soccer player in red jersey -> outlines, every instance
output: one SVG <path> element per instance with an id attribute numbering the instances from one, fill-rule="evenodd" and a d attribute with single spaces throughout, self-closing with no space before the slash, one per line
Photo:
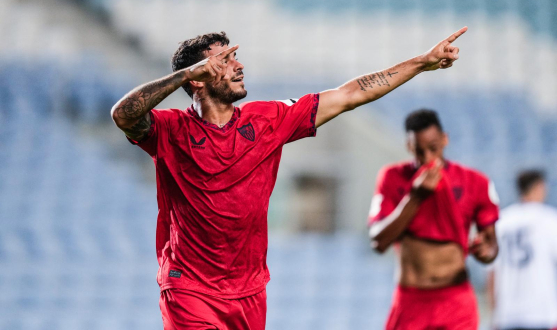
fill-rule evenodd
<path id="1" fill-rule="evenodd" d="M 316 134 L 316 128 L 342 113 L 379 98 L 422 72 L 451 67 L 458 56 L 459 49 L 451 44 L 466 31 L 464 27 L 425 53 L 386 70 L 360 76 L 339 87 L 316 94 L 305 95 L 296 101 L 246 102 L 237 107 L 232 104 L 248 95 L 244 86 L 244 67 L 235 56 L 238 46 L 230 47 L 225 33 L 211 33 L 184 41 L 172 57 L 173 74 L 135 88 L 113 106 L 112 118 L 133 144 L 137 144 L 152 157 L 156 165 L 158 213 L 156 240 L 156 248 L 159 265 L 157 280 L 161 290 L 160 305 L 165 329 L 264 329 L 266 313 L 266 285 L 270 278 L 266 263 L 267 241 L 267 214 L 269 199 L 274 186 L 282 150 L 284 144 Z M 193 98 L 193 104 L 188 109 L 154 109 L 164 98 L 181 87 Z"/>
<path id="2" fill-rule="evenodd" d="M 443 153 L 448 143 L 448 136 L 443 130 L 436 112 L 429 110 L 417 110 L 406 117 L 407 145 L 415 160 L 388 166 L 382 169 L 378 176 L 376 191 L 372 200 L 369 222 L 372 245 L 378 252 L 383 252 L 393 243 L 398 242 L 398 286 L 395 291 L 391 311 L 386 326 L 388 330 L 410 330 L 445 329 L 476 330 L 478 326 L 477 306 L 473 290 L 467 279 L 465 259 L 469 251 L 482 263 L 490 263 L 496 258 L 498 251 L 494 225 L 499 216 L 497 195 L 493 185 L 485 175 L 444 158 Z M 472 243 L 468 245 L 468 236 L 472 222 L 476 225 L 478 232 Z"/>

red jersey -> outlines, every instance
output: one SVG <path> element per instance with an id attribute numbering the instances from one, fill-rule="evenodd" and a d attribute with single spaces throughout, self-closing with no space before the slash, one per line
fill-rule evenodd
<path id="1" fill-rule="evenodd" d="M 468 249 L 468 235 L 471 224 L 475 222 L 480 230 L 494 223 L 499 218 L 498 198 L 493 185 L 486 176 L 477 171 L 465 167 L 456 163 L 447 161 L 442 171 L 442 178 L 433 194 L 423 201 L 414 217 L 406 229 L 407 233 L 415 237 L 439 241 L 452 241 L 462 246 L 463 250 L 467 253 Z M 369 219 L 369 224 L 383 219 L 393 212 L 404 196 L 410 192 L 413 180 L 422 172 L 413 162 L 405 162 L 383 168 L 378 175 L 376 191 L 373 198 Z"/>
<path id="2" fill-rule="evenodd" d="M 157 280 L 162 290 L 173 288 L 186 289 L 219 297 L 233 299 L 249 296 L 263 290 L 270 278 L 266 263 L 267 245 L 267 215 L 269 199 L 275 183 L 283 144 L 316 134 L 315 119 L 319 101 L 319 94 L 308 94 L 293 104 L 277 101 L 265 102 L 261 101 L 245 103 L 236 108 L 230 121 L 222 128 L 203 120 L 191 107 L 186 110 L 150 110 L 151 128 L 146 138 L 139 142 L 132 141 L 152 156 L 156 166 L 158 213 L 156 240 L 156 246 L 159 268 Z"/>

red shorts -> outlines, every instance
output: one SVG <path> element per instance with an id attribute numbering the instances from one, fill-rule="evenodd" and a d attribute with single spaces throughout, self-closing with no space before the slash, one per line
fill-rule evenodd
<path id="1" fill-rule="evenodd" d="M 423 289 L 411 288 L 398 286 L 394 294 L 392 308 L 386 326 L 387 330 L 478 330 L 478 315 L 476 298 L 472 286 L 468 281 L 461 284 L 444 288 L 427 290 Z"/>
<path id="2" fill-rule="evenodd" d="M 231 330 L 243 329 L 248 330 L 264 330 L 266 321 L 266 289 L 254 295 L 248 297 L 237 299 L 223 299 L 187 290 L 177 289 L 169 289 L 161 292 L 160 305 L 163 320 L 164 330 L 177 330 L 188 329 L 203 330 L 208 329 Z"/>

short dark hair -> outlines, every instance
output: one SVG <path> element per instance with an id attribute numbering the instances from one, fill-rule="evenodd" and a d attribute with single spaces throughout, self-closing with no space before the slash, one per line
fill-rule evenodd
<path id="1" fill-rule="evenodd" d="M 208 33 L 183 41 L 173 55 L 171 59 L 172 68 L 174 72 L 188 67 L 199 62 L 206 57 L 204 52 L 211 50 L 210 46 L 213 44 L 217 44 L 224 46 L 229 44 L 229 40 L 224 31 L 217 33 Z M 189 84 L 186 84 L 182 86 L 189 96 L 193 98 L 193 93 Z"/>
<path id="2" fill-rule="evenodd" d="M 535 184 L 541 182 L 545 181 L 545 175 L 544 171 L 536 169 L 530 169 L 532 170 L 527 170 L 520 172 L 517 178 L 516 184 L 519 191 L 520 195 L 524 195 L 528 193 Z"/>
<path id="3" fill-rule="evenodd" d="M 436 111 L 428 109 L 419 109 L 408 114 L 405 121 L 405 128 L 406 132 L 417 132 L 430 127 L 431 126 L 437 126 L 441 132 L 443 130 L 442 126 Z"/>

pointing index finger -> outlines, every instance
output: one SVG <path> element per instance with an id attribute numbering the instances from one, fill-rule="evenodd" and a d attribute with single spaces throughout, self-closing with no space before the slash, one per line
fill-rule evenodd
<path id="1" fill-rule="evenodd" d="M 235 46 L 229 48 L 225 50 L 218 54 L 217 55 L 216 57 L 220 59 L 224 59 L 225 58 L 230 54 L 235 51 L 239 48 L 239 45 L 235 45 Z"/>
<path id="2" fill-rule="evenodd" d="M 448 41 L 450 43 L 454 42 L 455 40 L 467 31 L 468 27 L 466 26 L 462 28 L 461 29 L 454 33 L 445 40 Z"/>

